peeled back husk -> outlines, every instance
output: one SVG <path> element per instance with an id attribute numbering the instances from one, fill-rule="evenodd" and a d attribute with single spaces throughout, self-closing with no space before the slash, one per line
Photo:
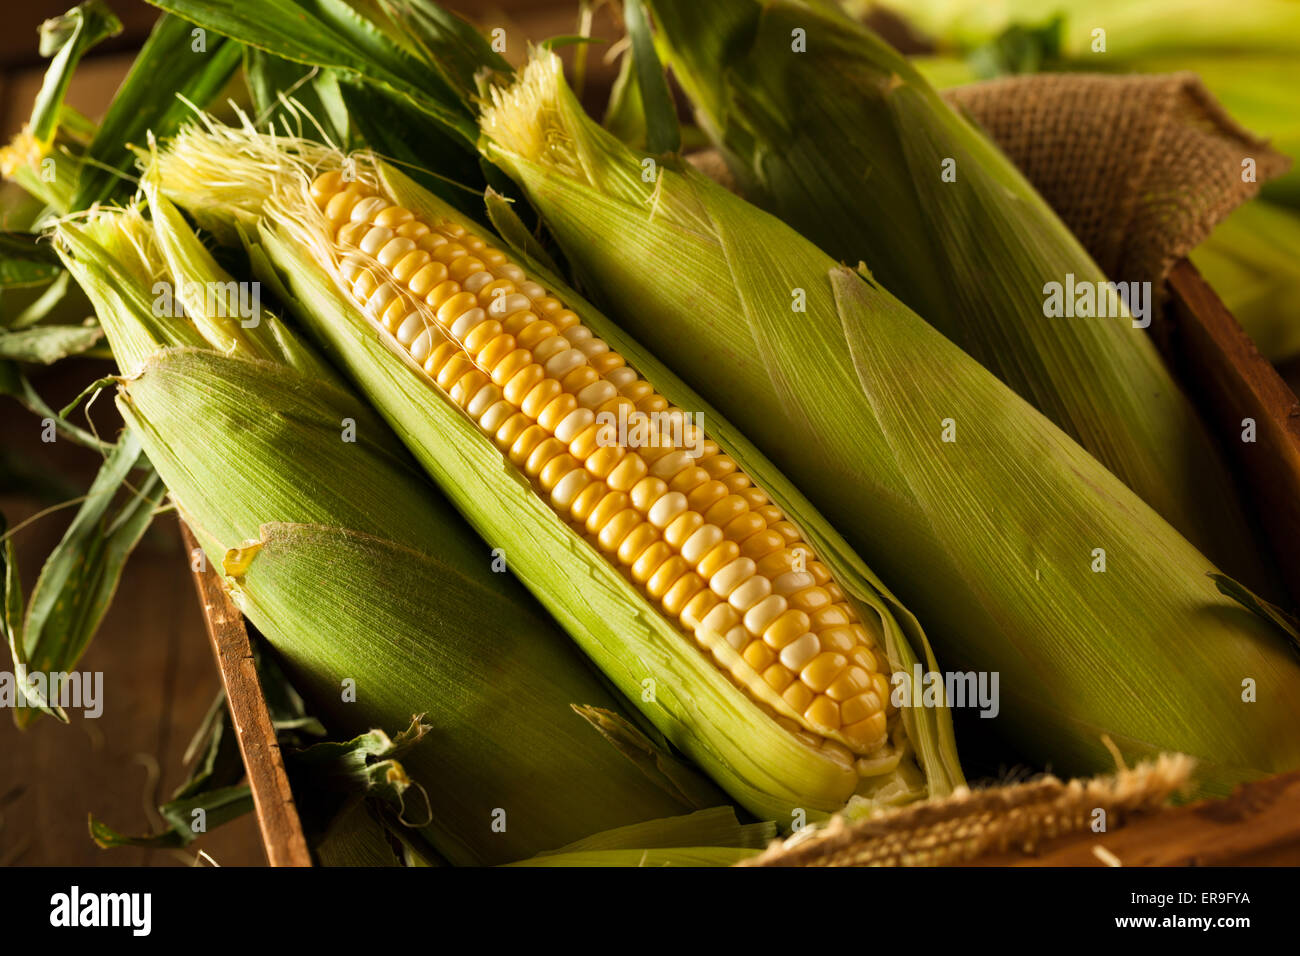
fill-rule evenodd
<path id="1" fill-rule="evenodd" d="M 133 370 L 119 382 L 118 406 L 213 565 L 222 570 L 241 608 L 282 657 L 299 687 L 336 732 L 355 734 L 377 727 L 401 727 L 419 712 L 434 729 L 402 762 L 429 800 L 409 806 L 409 819 L 443 857 L 457 863 L 502 863 L 559 847 L 598 830 L 679 813 L 688 806 L 633 765 L 572 710 L 575 703 L 619 711 L 620 705 L 545 614 L 508 575 L 493 573 L 489 552 L 427 482 L 384 424 L 359 399 L 307 369 L 203 348 L 166 346 L 197 335 L 188 317 L 155 316 L 149 305 L 150 280 L 170 275 L 141 240 L 145 267 L 134 273 L 104 252 L 86 233 L 149 239 L 151 226 L 135 217 L 108 214 L 90 224 L 61 225 L 58 245 L 95 302 L 121 306 L 118 312 L 101 314 L 112 345 Z"/>
<path id="2" fill-rule="evenodd" d="M 625 578 L 554 512 L 465 414 L 438 392 L 416 364 L 348 298 L 336 273 L 332 241 L 307 190 L 312 177 L 343 162 L 342 156 L 309 144 L 213 127 L 184 133 L 158 161 L 163 190 L 181 205 L 234 226 L 257 227 L 249 240 L 264 275 L 280 275 L 296 313 L 375 405 L 450 498 L 603 671 L 667 739 L 707 770 L 728 793 L 756 814 L 784 825 L 841 810 L 850 799 L 869 806 L 948 792 L 961 778 L 945 708 L 917 709 L 903 714 L 906 737 L 867 779 L 817 753 L 778 725 L 704 655 Z M 916 622 L 785 479 L 731 426 L 555 278 L 521 255 L 521 262 L 675 405 L 702 412 L 707 431 L 797 524 L 852 600 L 881 619 L 889 661 L 910 680 L 913 664 L 935 665 Z M 489 242 L 498 242 L 392 168 L 357 154 L 350 166 L 360 176 L 372 176 L 395 201 L 432 221 L 449 216 Z M 248 182 L 215 195 L 205 187 L 207 167 L 247 171 Z M 279 161 L 284 169 L 273 177 L 264 174 Z"/>

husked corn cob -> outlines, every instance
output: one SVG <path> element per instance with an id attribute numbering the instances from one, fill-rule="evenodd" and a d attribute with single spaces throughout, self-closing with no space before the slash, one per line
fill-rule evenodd
<path id="1" fill-rule="evenodd" d="M 621 569 L 669 619 L 676 620 L 734 681 L 787 728 L 843 763 L 878 752 L 888 740 L 889 690 L 879 621 L 864 622 L 785 513 L 679 408 L 672 405 L 562 303 L 505 256 L 452 220 L 424 221 L 367 183 L 349 180 L 337 169 L 316 176 L 310 191 L 336 243 L 340 272 L 359 307 L 399 343 L 445 395 L 467 413 L 563 518 Z M 640 422 L 649 439 L 637 444 L 619 441 L 616 422 Z"/>

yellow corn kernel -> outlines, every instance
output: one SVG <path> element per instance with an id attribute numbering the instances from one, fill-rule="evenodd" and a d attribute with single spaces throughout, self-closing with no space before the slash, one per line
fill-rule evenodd
<path id="1" fill-rule="evenodd" d="M 794 734 L 842 763 L 874 753 L 887 740 L 888 682 L 876 649 L 883 639 L 878 622 L 864 625 L 799 530 L 738 465 L 583 323 L 505 255 L 455 221 L 429 221 L 392 203 L 373 186 L 344 180 L 332 170 L 311 183 L 311 194 L 328 219 L 351 293 L 361 309 L 421 363 L 435 384 L 469 415 L 571 525 L 618 566 L 689 635 L 724 660 L 737 681 L 761 701 L 780 695 L 777 719 Z M 627 445 L 598 415 L 622 421 L 637 413 L 664 415 L 698 452 L 670 444 L 667 425 L 654 424 L 654 439 L 642 447 Z"/>

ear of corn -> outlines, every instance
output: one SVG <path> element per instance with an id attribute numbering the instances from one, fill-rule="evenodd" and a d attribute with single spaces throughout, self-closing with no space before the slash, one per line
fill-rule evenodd
<path id="1" fill-rule="evenodd" d="M 1165 367 L 1153 343 L 1112 292 L 1107 317 L 1050 318 L 1045 314 L 1046 283 L 1096 283 L 1103 297 L 1107 278 L 1019 172 L 981 133 L 948 107 L 901 55 L 844 15 L 785 0 L 763 3 L 753 0 L 650 0 L 671 65 L 727 157 L 743 194 L 768 209 L 837 259 L 866 263 L 878 281 L 1083 445 L 1212 559 L 1255 589 L 1276 597 L 1277 583 L 1263 564 L 1221 453 Z M 806 50 L 793 49 L 796 31 L 805 38 Z M 1186 471 L 1189 459 L 1198 463 L 1195 478 Z"/>
<path id="2" fill-rule="evenodd" d="M 1217 592 L 1207 576 L 1213 566 L 1094 459 L 873 281 L 851 273 L 789 228 L 686 168 L 645 162 L 585 117 L 550 57 L 534 63 L 484 116 L 485 151 L 520 183 L 574 264 L 619 316 L 775 459 L 920 615 L 946 669 L 1000 673 L 1002 712 L 994 721 L 973 720 L 972 732 L 996 730 L 1028 759 L 1076 774 L 1114 766 L 1099 737 L 1107 733 L 1128 752 L 1183 751 L 1203 761 L 1207 790 L 1223 791 L 1237 779 L 1300 765 L 1300 744 L 1292 731 L 1300 705 L 1300 669 L 1279 633 Z M 1269 685 L 1268 704 L 1244 702 L 1243 688 Z"/>
<path id="3" fill-rule="evenodd" d="M 183 133 L 158 160 L 162 189 L 180 204 L 243 223 L 262 212 L 254 253 L 279 269 L 298 315 L 369 397 L 448 495 L 601 668 L 671 742 L 702 765 L 734 797 L 760 816 L 786 823 L 858 804 L 891 803 L 948 790 L 961 779 L 946 709 L 894 711 L 889 702 L 891 669 L 935 664 L 917 624 L 782 476 L 721 418 L 577 298 L 548 279 L 553 296 L 448 206 L 395 171 L 363 156 L 344 157 L 310 144 L 213 127 Z M 612 438 L 594 415 L 654 413 L 652 441 Z M 206 188 L 216 167 L 228 171 L 229 190 Z M 700 429 L 681 410 L 703 410 Z"/>
<path id="4" fill-rule="evenodd" d="M 208 342 L 193 324 L 180 322 L 154 308 L 162 289 L 158 284 L 165 276 L 155 265 L 158 257 L 152 231 L 138 208 L 133 207 L 119 214 L 106 214 L 83 219 L 65 219 L 56 227 L 56 245 L 64 264 L 90 300 L 109 341 L 121 372 L 132 375 L 157 350 L 166 346 L 205 348 Z"/>
<path id="5" fill-rule="evenodd" d="M 176 244 L 199 256 L 192 235 L 157 239 L 153 233 L 183 226 L 164 216 L 153 226 L 131 211 L 61 224 L 56 237 L 62 256 L 91 296 L 127 375 L 119 383 L 118 406 L 214 565 L 224 571 L 242 608 L 289 664 L 294 678 L 340 731 L 403 726 L 420 711 L 434 731 L 402 761 L 427 794 L 434 814 L 422 832 L 440 853 L 456 863 L 502 863 L 561 846 L 592 832 L 681 812 L 684 805 L 587 727 L 571 705 L 619 706 L 562 634 L 508 576 L 493 573 L 483 545 L 427 483 L 379 418 L 352 395 L 311 372 L 245 355 L 252 350 L 240 339 L 223 355 L 211 347 L 228 339 L 209 321 L 155 315 L 149 297 L 156 281 L 197 281 L 197 273 L 168 273 L 158 249 Z M 249 331 L 270 351 L 274 326 L 269 318 Z M 345 681 L 354 681 L 355 703 L 344 703 Z M 209 330 L 218 342 L 207 343 L 197 329 Z M 350 422 L 356 441 L 343 440 Z"/>

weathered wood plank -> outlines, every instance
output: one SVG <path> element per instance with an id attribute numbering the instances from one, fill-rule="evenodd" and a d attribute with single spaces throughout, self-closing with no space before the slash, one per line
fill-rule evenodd
<path id="1" fill-rule="evenodd" d="M 192 564 L 196 569 L 193 576 L 241 750 L 259 824 L 270 865 L 310 867 L 312 863 L 256 668 L 244 619 L 226 593 L 216 572 L 205 561 Z M 190 555 L 201 553 L 191 531 L 181 522 L 182 533 Z"/>

